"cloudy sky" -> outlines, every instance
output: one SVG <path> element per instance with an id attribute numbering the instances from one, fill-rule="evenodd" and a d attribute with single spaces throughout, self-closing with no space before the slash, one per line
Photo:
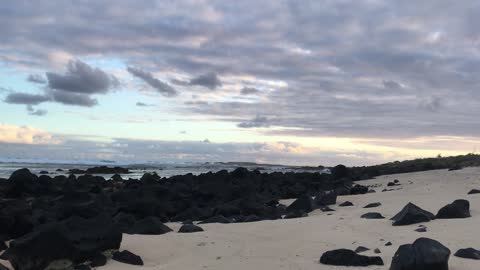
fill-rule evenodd
<path id="1" fill-rule="evenodd" d="M 464 154 L 477 151 L 480 146 L 480 27 L 480 1 L 455 1 L 435 0 L 413 1 L 351 0 L 298 1 L 294 0 L 236 1 L 100 0 L 96 1 L 16 0 L 0 4 L 0 158 L 7 159 L 155 161 L 248 161 L 310 165 L 331 165 L 339 163 L 358 165 L 428 156 Z"/>

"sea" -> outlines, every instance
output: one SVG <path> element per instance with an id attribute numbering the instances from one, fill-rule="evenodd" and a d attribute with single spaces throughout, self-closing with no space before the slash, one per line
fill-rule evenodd
<path id="1" fill-rule="evenodd" d="M 129 169 L 130 173 L 120 175 L 125 179 L 140 179 L 144 173 L 150 173 L 155 172 L 162 177 L 169 177 L 177 175 L 184 175 L 190 173 L 197 175 L 209 172 L 216 172 L 222 170 L 232 171 L 239 167 L 243 167 L 252 170 L 257 170 L 268 173 L 275 172 L 309 172 L 330 173 L 329 168 L 317 167 L 304 167 L 269 164 L 259 164 L 247 162 L 206 162 L 202 163 L 194 162 L 184 162 L 180 163 L 176 162 L 168 163 L 150 163 L 138 164 L 118 163 L 111 161 L 85 162 L 63 162 L 59 161 L 51 162 L 42 162 L 27 160 L 20 161 L 0 161 L 0 178 L 8 178 L 16 170 L 23 168 L 28 168 L 33 174 L 40 174 L 41 171 L 48 172 L 48 175 L 53 177 L 57 175 L 70 175 L 69 170 L 74 169 L 85 169 L 97 166 L 107 166 L 111 167 L 118 166 Z M 109 179 L 113 175 L 109 174 L 101 174 L 105 179 Z"/>

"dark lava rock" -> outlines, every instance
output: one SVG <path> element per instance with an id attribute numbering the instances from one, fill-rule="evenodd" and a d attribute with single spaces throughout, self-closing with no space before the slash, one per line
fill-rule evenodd
<path id="1" fill-rule="evenodd" d="M 155 217 L 148 217 L 143 219 L 136 222 L 132 227 L 129 232 L 131 234 L 152 235 L 159 235 L 167 233 L 173 231 L 169 227 L 163 224 L 159 218 Z"/>
<path id="2" fill-rule="evenodd" d="M 390 270 L 417 270 L 421 269 L 428 270 L 448 270 L 448 262 L 450 254 L 450 250 L 437 241 L 426 238 L 419 238 L 412 244 L 401 245 L 396 252 L 391 262 Z"/>
<path id="3" fill-rule="evenodd" d="M 119 249 L 123 235 L 116 228 L 110 218 L 104 216 L 100 216 L 93 219 L 85 219 L 77 217 L 72 217 L 61 222 L 51 223 L 41 226 L 33 232 L 26 235 L 11 242 L 8 250 L 2 255 L 7 258 L 16 270 L 33 270 L 44 269 L 51 262 L 60 259 L 68 259 L 75 263 L 81 263 L 101 252 L 111 249 Z"/>
<path id="4" fill-rule="evenodd" d="M 91 267 L 89 265 L 83 264 L 78 264 L 80 265 L 76 265 L 74 268 L 74 270 L 91 270 Z"/>
<path id="5" fill-rule="evenodd" d="M 49 172 L 47 171 L 40 171 L 39 174 L 49 174 Z"/>
<path id="6" fill-rule="evenodd" d="M 472 259 L 476 260 L 480 260 L 480 250 L 477 250 L 473 248 L 466 248 L 464 249 L 459 249 L 454 255 L 454 256 L 462 258 Z"/>
<path id="7" fill-rule="evenodd" d="M 229 219 L 221 215 L 218 215 L 211 217 L 204 220 L 198 223 L 200 224 L 217 223 L 222 223 L 224 224 L 231 223 L 233 222 Z"/>
<path id="8" fill-rule="evenodd" d="M 351 250 L 345 249 L 338 249 L 336 250 L 328 251 L 323 254 L 320 259 L 320 263 L 329 265 L 344 266 L 359 266 L 380 265 L 384 265 L 383 261 L 380 257 L 374 256 L 376 257 L 371 257 L 360 255 Z"/>
<path id="9" fill-rule="evenodd" d="M 100 166 L 98 167 L 88 168 L 86 171 L 87 174 L 126 174 L 130 173 L 129 170 L 130 169 L 119 167 L 114 167 Z"/>
<path id="10" fill-rule="evenodd" d="M 133 253 L 127 250 L 123 250 L 125 251 L 117 251 L 113 253 L 112 259 L 123 263 L 134 265 L 142 265 L 144 264 L 143 261 L 140 256 L 136 255 Z"/>
<path id="11" fill-rule="evenodd" d="M 8 185 L 6 193 L 7 197 L 16 198 L 26 194 L 35 194 L 36 189 L 38 186 L 38 182 L 37 184 L 38 177 L 30 172 L 28 169 L 24 168 L 25 169 L 19 169 L 12 173 L 8 180 Z"/>
<path id="12" fill-rule="evenodd" d="M 349 201 L 346 201 L 338 205 L 341 207 L 352 206 L 355 205 L 353 203 Z"/>
<path id="13" fill-rule="evenodd" d="M 419 223 L 424 222 L 428 222 L 434 219 L 435 219 L 435 215 L 431 213 L 425 210 L 424 210 L 412 203 L 408 203 L 402 210 L 393 217 L 390 219 L 394 221 L 392 225 L 395 226 L 407 225 Z"/>
<path id="14" fill-rule="evenodd" d="M 196 225 L 192 224 L 186 224 L 182 225 L 178 232 L 181 233 L 189 233 L 205 231 L 202 228 Z"/>
<path id="15" fill-rule="evenodd" d="M 335 211 L 335 210 L 327 206 L 326 206 L 319 209 L 323 212 L 331 212 Z"/>
<path id="16" fill-rule="evenodd" d="M 262 220 L 263 219 L 256 215 L 251 215 L 244 217 L 244 218 L 242 222 L 246 223 L 250 222 L 254 222 Z"/>
<path id="17" fill-rule="evenodd" d="M 427 228 L 425 227 L 420 227 L 414 230 L 417 232 L 427 232 Z"/>
<path id="18" fill-rule="evenodd" d="M 0 242 L 0 251 L 6 250 L 8 247 L 5 242 L 1 241 Z"/>
<path id="19" fill-rule="evenodd" d="M 370 250 L 369 248 L 362 246 L 357 247 L 354 251 L 356 253 L 360 253 Z"/>
<path id="20" fill-rule="evenodd" d="M 103 266 L 107 263 L 107 259 L 105 255 L 99 253 L 94 256 L 90 258 L 90 266 L 92 267 L 96 267 Z"/>
<path id="21" fill-rule="evenodd" d="M 384 245 L 387 246 L 392 246 L 392 243 L 390 242 L 388 242 Z"/>
<path id="22" fill-rule="evenodd" d="M 441 219 L 447 219 L 466 218 L 471 217 L 470 212 L 470 205 L 469 201 L 461 199 L 462 200 L 456 200 L 452 203 L 445 206 L 439 210 L 436 216 L 436 218 Z"/>
<path id="23" fill-rule="evenodd" d="M 382 219 L 386 218 L 379 213 L 377 212 L 368 212 L 370 213 L 366 213 L 361 216 L 361 218 L 370 219 Z"/>
<path id="24" fill-rule="evenodd" d="M 306 213 L 308 213 L 312 211 L 314 207 L 313 206 L 313 201 L 311 197 L 307 195 L 303 195 L 299 197 L 287 207 L 286 211 L 288 212 L 297 211 L 302 211 Z"/>
<path id="25" fill-rule="evenodd" d="M 380 202 L 376 202 L 374 203 L 370 203 L 363 207 L 364 208 L 373 208 L 381 206 L 381 203 Z"/>
<path id="26" fill-rule="evenodd" d="M 392 182 L 388 182 L 387 185 L 389 187 L 398 185 L 396 183 Z"/>
<path id="27" fill-rule="evenodd" d="M 353 195 L 365 194 L 368 193 L 368 187 L 366 186 L 364 186 L 356 184 L 357 185 L 353 186 L 350 190 L 350 194 Z"/>
<path id="28" fill-rule="evenodd" d="M 18 199 L 8 199 L 4 200 L 0 200 L 0 240 L 8 240 L 13 238 L 17 238 L 23 235 L 32 231 L 34 225 L 32 218 L 32 210 L 30 205 L 26 201 Z"/>
<path id="29" fill-rule="evenodd" d="M 475 194 L 479 194 L 480 192 L 480 190 L 476 189 L 473 189 L 469 191 L 468 194 L 468 195 Z"/>
<path id="30" fill-rule="evenodd" d="M 308 216 L 308 214 L 302 211 L 295 211 L 287 213 L 284 217 L 284 219 L 290 219 L 306 217 Z"/>
<path id="31" fill-rule="evenodd" d="M 326 191 L 318 194 L 314 199 L 314 201 L 315 205 L 319 206 L 323 206 L 332 205 L 336 204 L 337 196 L 337 194 L 333 191 Z"/>
<path id="32" fill-rule="evenodd" d="M 334 179 L 340 179 L 349 177 L 350 173 L 350 170 L 345 166 L 341 164 L 340 164 L 331 169 L 331 173 Z"/>
<path id="33" fill-rule="evenodd" d="M 381 252 L 382 251 L 378 248 L 375 248 L 374 251 L 375 254 L 380 254 Z"/>

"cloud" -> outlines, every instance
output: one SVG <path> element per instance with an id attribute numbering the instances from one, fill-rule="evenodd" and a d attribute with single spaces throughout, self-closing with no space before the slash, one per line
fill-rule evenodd
<path id="1" fill-rule="evenodd" d="M 252 87 L 243 87 L 241 90 L 241 95 L 252 95 L 260 93 L 260 90 L 257 89 Z"/>
<path id="2" fill-rule="evenodd" d="M 426 0 L 419 3 L 408 1 L 264 1 L 245 0 L 234 5 L 221 1 L 172 1 L 159 4 L 148 1 L 134 2 L 122 0 L 114 1 L 94 1 L 78 2 L 74 10 L 68 2 L 39 0 L 35 6 L 25 6 L 24 1 L 13 1 L 0 11 L 0 26 L 16 25 L 2 28 L 0 61 L 8 66 L 20 66 L 28 73 L 36 72 L 40 68 L 52 68 L 52 62 L 64 63 L 74 55 L 83 59 L 92 58 L 107 62 L 112 59 L 120 59 L 132 66 L 146 67 L 164 72 L 170 78 L 188 78 L 192 74 L 204 74 L 206 70 L 221 73 L 221 89 L 218 80 L 201 80 L 199 85 L 218 90 L 208 94 L 208 105 L 186 106 L 181 116 L 200 116 L 209 120 L 221 118 L 231 123 L 238 123 L 238 119 L 247 119 L 259 112 L 275 120 L 275 126 L 283 129 L 261 130 L 267 135 L 273 135 L 399 138 L 438 135 L 473 136 L 480 133 L 477 117 L 480 113 L 480 101 L 474 97 L 480 84 L 478 43 L 480 39 L 478 1 L 466 0 L 453 5 L 443 1 Z M 243 103 L 232 101 L 242 85 L 264 87 L 256 82 L 268 82 L 267 88 L 276 90 L 262 92 L 262 98 Z M 191 81 L 172 81 L 172 85 L 189 85 Z M 151 10 L 161 5 L 154 15 Z M 186 101 L 178 98 L 180 105 Z"/>
<path id="3" fill-rule="evenodd" d="M 55 90 L 50 92 L 53 100 L 56 102 L 66 105 L 70 105 L 86 107 L 92 107 L 98 105 L 98 103 L 97 99 L 92 98 L 88 95 L 80 94 L 76 93 L 72 93 L 61 91 L 57 91 Z"/>
<path id="4" fill-rule="evenodd" d="M 0 142 L 4 143 L 15 144 L 24 144 L 28 145 L 33 144 L 56 144 L 60 141 L 51 134 L 45 131 L 31 127 L 25 126 L 17 126 L 9 124 L 4 123 L 0 123 Z M 3 156 L 6 157 L 11 157 L 16 156 L 15 154 Z M 25 151 L 28 151 L 28 146 L 26 146 Z"/>
<path id="5" fill-rule="evenodd" d="M 136 105 L 136 106 L 141 107 L 146 107 L 153 106 L 153 105 L 141 102 L 137 102 Z"/>
<path id="6" fill-rule="evenodd" d="M 47 72 L 46 74 L 48 81 L 48 87 L 55 90 L 65 92 L 80 94 L 106 94 L 109 90 L 119 86 L 119 81 L 115 76 L 107 74 L 106 72 L 98 68 L 94 68 L 79 60 L 71 60 L 67 66 L 67 70 L 65 74 L 60 74 L 51 72 Z"/>
<path id="7" fill-rule="evenodd" d="M 40 109 L 36 109 L 36 110 L 32 107 L 34 106 L 29 105 L 27 106 L 27 110 L 29 114 L 29 115 L 40 116 L 44 116 L 49 112 L 46 110 Z"/>
<path id="8" fill-rule="evenodd" d="M 191 79 L 189 83 L 191 85 L 196 85 L 205 87 L 211 90 L 215 90 L 218 87 L 222 86 L 222 83 L 218 77 L 216 73 L 210 72 Z"/>
<path id="9" fill-rule="evenodd" d="M 127 71 L 134 76 L 138 78 L 139 78 L 158 91 L 158 92 L 167 97 L 173 97 L 178 95 L 177 91 L 172 87 L 166 83 L 163 82 L 158 79 L 154 78 L 152 74 L 143 70 L 131 67 L 127 67 Z"/>
<path id="10" fill-rule="evenodd" d="M 27 77 L 27 81 L 34 83 L 41 84 L 46 84 L 47 80 L 40 75 L 38 74 L 31 74 Z"/>
<path id="11" fill-rule="evenodd" d="M 16 92 L 12 93 L 11 93 L 6 96 L 5 101 L 6 103 L 15 104 L 36 105 L 50 100 L 50 97 L 49 97 L 45 95 L 29 94 L 25 93 Z"/>
<path id="12" fill-rule="evenodd" d="M 238 127 L 243 128 L 266 128 L 270 127 L 270 121 L 266 117 L 257 115 L 256 117 L 251 120 L 247 122 L 242 122 L 237 125 Z"/>
<path id="13" fill-rule="evenodd" d="M 392 80 L 385 80 L 384 79 L 383 84 L 386 89 L 391 89 L 393 90 L 402 88 L 401 84 L 398 83 Z"/>

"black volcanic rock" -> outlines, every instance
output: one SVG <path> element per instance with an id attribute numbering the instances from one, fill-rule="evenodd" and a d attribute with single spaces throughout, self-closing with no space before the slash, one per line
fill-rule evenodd
<path id="1" fill-rule="evenodd" d="M 328 251 L 323 254 L 320 259 L 320 263 L 329 265 L 344 266 L 363 266 L 363 267 L 371 265 L 384 265 L 383 261 L 380 257 L 374 256 L 376 257 L 371 257 L 360 255 L 351 250 L 345 249 L 335 249 L 337 250 Z"/>
<path id="2" fill-rule="evenodd" d="M 122 250 L 124 251 L 117 251 L 113 253 L 112 259 L 126 264 L 137 265 L 144 265 L 143 261 L 140 256 L 137 255 L 127 250 Z"/>
<path id="3" fill-rule="evenodd" d="M 374 203 L 370 203 L 363 207 L 364 208 L 373 208 L 381 206 L 381 203 L 380 202 L 376 202 Z"/>
<path id="4" fill-rule="evenodd" d="M 461 199 L 462 200 L 456 200 L 452 203 L 445 206 L 439 210 L 436 216 L 436 218 L 441 219 L 449 219 L 466 218 L 471 217 L 470 212 L 470 205 L 469 201 Z"/>
<path id="5" fill-rule="evenodd" d="M 205 231 L 202 228 L 196 225 L 192 224 L 186 224 L 182 225 L 178 232 L 181 233 L 189 233 Z"/>
<path id="6" fill-rule="evenodd" d="M 331 212 L 335 211 L 335 210 L 327 206 L 323 207 L 322 207 L 319 209 L 323 212 Z"/>
<path id="7" fill-rule="evenodd" d="M 107 259 L 105 255 L 99 253 L 95 255 L 89 259 L 90 261 L 90 266 L 92 267 L 96 267 L 103 266 L 107 263 Z"/>
<path id="8" fill-rule="evenodd" d="M 435 219 L 435 215 L 425 210 L 424 210 L 412 203 L 408 203 L 402 210 L 393 217 L 390 219 L 394 221 L 392 225 L 395 226 L 407 225 L 424 222 L 428 222 L 434 219 Z"/>
<path id="9" fill-rule="evenodd" d="M 69 173 L 74 174 L 126 174 L 130 173 L 128 168 L 117 167 L 97 166 L 99 167 L 95 167 L 89 168 L 85 170 L 77 169 L 73 169 L 69 170 Z"/>
<path id="10" fill-rule="evenodd" d="M 369 248 L 362 246 L 357 247 L 354 251 L 356 253 L 360 253 L 370 250 Z"/>
<path id="11" fill-rule="evenodd" d="M 306 217 L 308 216 L 308 214 L 302 211 L 294 211 L 287 213 L 284 217 L 284 219 L 290 219 Z"/>
<path id="12" fill-rule="evenodd" d="M 354 204 L 353 203 L 349 201 L 346 201 L 338 205 L 341 207 L 353 206 Z"/>
<path id="13" fill-rule="evenodd" d="M 476 189 L 473 189 L 469 191 L 468 194 L 469 195 L 475 194 L 479 194 L 480 192 L 480 190 Z"/>
<path id="14" fill-rule="evenodd" d="M 459 249 L 454 255 L 454 256 L 462 258 L 472 259 L 476 260 L 480 260 L 480 250 L 477 250 L 473 248 L 466 248 L 464 249 Z"/>
<path id="15" fill-rule="evenodd" d="M 0 251 L 6 250 L 8 247 L 5 242 L 1 241 L 0 242 Z"/>
<path id="16" fill-rule="evenodd" d="M 348 178 L 350 175 L 350 170 L 345 166 L 340 164 L 331 169 L 331 173 L 334 179 L 339 179 Z"/>
<path id="17" fill-rule="evenodd" d="M 37 181 L 38 177 L 30 172 L 28 169 L 24 168 L 25 169 L 19 169 L 12 173 L 8 180 L 8 187 L 6 192 L 6 196 L 12 198 L 17 198 L 23 195 L 28 194 L 36 194 L 36 188 L 38 185 Z"/>
<path id="18" fill-rule="evenodd" d="M 15 199 L 8 199 L 4 200 L 0 200 L 0 240 L 7 240 L 19 237 L 23 235 L 32 231 L 34 226 L 32 218 L 32 211 L 31 207 L 28 203 L 23 200 Z"/>
<path id="19" fill-rule="evenodd" d="M 138 221 L 133 225 L 129 231 L 129 234 L 153 235 L 159 235 L 167 233 L 173 231 L 169 227 L 163 224 L 159 218 L 155 217 L 148 217 Z"/>
<path id="20" fill-rule="evenodd" d="M 204 220 L 198 223 L 200 224 L 217 223 L 222 223 L 224 224 L 231 223 L 233 222 L 229 219 L 221 215 L 218 215 L 211 217 Z"/>
<path id="21" fill-rule="evenodd" d="M 122 238 L 122 234 L 116 229 L 111 220 L 105 216 L 100 216 L 93 219 L 85 219 L 77 217 L 72 217 L 64 221 L 44 225 L 40 227 L 33 232 L 23 236 L 11 242 L 8 250 L 2 255 L 7 258 L 15 269 L 20 270 L 31 270 L 44 269 L 51 262 L 60 259 L 68 259 L 75 263 L 80 263 L 106 250 L 119 248 Z"/>
<path id="22" fill-rule="evenodd" d="M 369 219 L 382 219 L 386 218 L 379 213 L 377 212 L 369 212 L 364 214 L 360 217 L 362 218 Z"/>
<path id="23" fill-rule="evenodd" d="M 425 227 L 420 227 L 414 230 L 417 232 L 427 232 L 427 228 Z"/>
<path id="24" fill-rule="evenodd" d="M 417 270 L 421 269 L 430 270 L 448 270 L 448 262 L 450 254 L 450 250 L 437 241 L 426 238 L 419 238 L 412 244 L 406 244 L 399 247 L 394 256 L 389 270 Z"/>
<path id="25" fill-rule="evenodd" d="M 368 193 L 369 190 L 368 187 L 356 184 L 356 185 L 351 188 L 350 190 L 350 194 L 353 195 L 365 194 Z"/>
<path id="26" fill-rule="evenodd" d="M 311 197 L 307 195 L 303 195 L 299 197 L 287 207 L 286 211 L 289 212 L 298 211 L 302 211 L 306 213 L 308 213 L 312 211 L 314 207 L 313 205 L 314 205 L 313 201 Z"/>
<path id="27" fill-rule="evenodd" d="M 314 198 L 314 202 L 316 206 L 323 206 L 332 205 L 336 204 L 337 196 L 337 194 L 333 191 L 324 191 L 326 192 L 321 192 Z"/>

